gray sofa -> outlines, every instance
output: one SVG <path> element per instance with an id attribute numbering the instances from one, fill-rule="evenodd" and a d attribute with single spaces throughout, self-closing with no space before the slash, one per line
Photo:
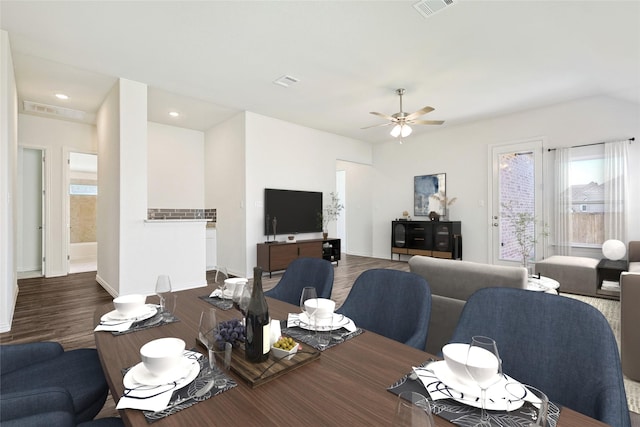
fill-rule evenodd
<path id="1" fill-rule="evenodd" d="M 640 241 L 630 241 L 628 245 L 628 272 L 622 272 L 620 279 L 621 293 L 620 297 L 621 305 L 620 319 L 621 333 L 621 349 L 622 369 L 624 374 L 629 378 L 636 381 L 640 381 L 640 334 L 637 333 L 637 326 L 640 322 L 640 314 L 637 307 L 640 296 Z"/>
<path id="2" fill-rule="evenodd" d="M 640 313 L 637 306 L 640 299 L 640 272 L 623 272 L 620 277 L 621 292 L 620 303 L 621 352 L 622 370 L 627 377 L 635 381 L 640 381 L 640 334 L 636 331 L 640 322 Z"/>
<path id="3" fill-rule="evenodd" d="M 628 245 L 628 271 L 635 273 L 640 273 L 640 241 L 630 241 Z"/>
<path id="4" fill-rule="evenodd" d="M 416 255 L 409 260 L 410 271 L 425 278 L 431 289 L 432 297 L 431 319 L 429 325 L 427 341 L 425 350 L 432 354 L 439 354 L 443 346 L 448 343 L 457 324 L 461 312 L 468 297 L 480 288 L 491 287 L 504 287 L 527 288 L 527 270 L 523 267 L 510 267 L 455 260 L 434 258 Z"/>

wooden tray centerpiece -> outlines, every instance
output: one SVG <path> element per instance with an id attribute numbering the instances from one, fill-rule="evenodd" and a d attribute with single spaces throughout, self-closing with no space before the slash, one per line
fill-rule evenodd
<path id="1" fill-rule="evenodd" d="M 245 358 L 244 344 L 234 347 L 232 351 L 231 370 L 238 375 L 253 388 L 255 388 L 283 375 L 316 359 L 319 358 L 321 352 L 311 346 L 304 343 L 298 342 L 299 348 L 297 352 L 291 359 L 283 358 L 276 358 L 270 353 L 269 359 L 263 362 L 257 363 L 248 362 Z M 197 339 L 197 343 L 206 349 L 206 347 Z"/>

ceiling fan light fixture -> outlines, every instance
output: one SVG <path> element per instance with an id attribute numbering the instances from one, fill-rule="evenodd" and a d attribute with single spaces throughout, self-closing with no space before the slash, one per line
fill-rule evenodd
<path id="1" fill-rule="evenodd" d="M 396 124 L 390 132 L 390 135 L 396 138 L 400 136 L 405 137 L 409 136 L 412 132 L 412 130 L 410 126 L 405 124 Z"/>

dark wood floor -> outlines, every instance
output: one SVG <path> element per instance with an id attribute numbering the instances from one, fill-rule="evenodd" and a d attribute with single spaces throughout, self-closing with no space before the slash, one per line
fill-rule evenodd
<path id="1" fill-rule="evenodd" d="M 60 342 L 66 350 L 77 348 L 94 348 L 93 327 L 93 313 L 97 307 L 108 303 L 113 299 L 95 280 L 96 272 L 85 272 L 54 278 L 38 278 L 22 279 L 18 281 L 19 291 L 11 331 L 0 335 L 0 343 L 20 343 L 52 340 Z M 403 262 L 347 255 L 343 254 L 343 258 L 335 270 L 334 286 L 332 297 L 339 307 L 343 302 L 356 278 L 362 271 L 373 268 L 392 268 L 408 271 L 408 264 Z M 280 279 L 282 273 L 274 273 L 272 279 L 265 275 L 263 285 L 265 290 L 272 288 Z M 210 283 L 214 282 L 215 272 L 209 271 L 206 278 Z M 220 274 L 217 281 L 222 281 L 224 277 Z"/>

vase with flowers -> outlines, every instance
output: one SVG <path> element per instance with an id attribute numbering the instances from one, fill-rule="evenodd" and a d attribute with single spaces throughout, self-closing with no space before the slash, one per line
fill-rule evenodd
<path id="1" fill-rule="evenodd" d="M 432 198 L 439 204 L 441 212 L 440 216 L 440 220 L 444 220 L 444 221 L 448 220 L 448 210 L 450 205 L 454 204 L 458 197 L 448 198 L 443 191 L 438 191 L 440 192 L 435 193 L 430 196 Z"/>

